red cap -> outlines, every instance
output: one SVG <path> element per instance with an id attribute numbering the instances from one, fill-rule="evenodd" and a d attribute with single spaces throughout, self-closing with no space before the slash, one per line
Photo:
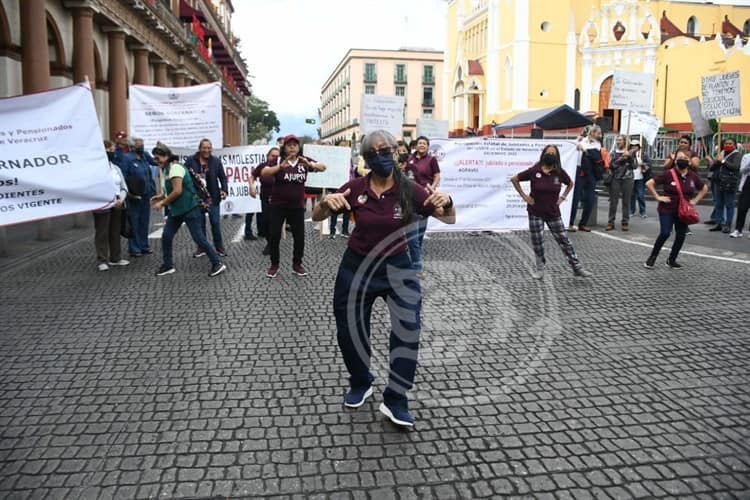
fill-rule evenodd
<path id="1" fill-rule="evenodd" d="M 129 136 L 125 130 L 115 131 L 114 135 L 116 139 L 127 137 Z"/>
<path id="2" fill-rule="evenodd" d="M 292 134 L 289 134 L 283 138 L 283 143 L 284 145 L 288 142 L 293 140 L 300 144 L 300 140 L 299 139 L 296 135 Z"/>

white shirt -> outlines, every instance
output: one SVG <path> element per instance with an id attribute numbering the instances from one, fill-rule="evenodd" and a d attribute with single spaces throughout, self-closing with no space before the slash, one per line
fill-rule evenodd
<path id="1" fill-rule="evenodd" d="M 642 151 L 638 150 L 635 154 L 635 158 L 637 166 L 633 171 L 634 176 L 634 180 L 643 180 L 644 176 L 641 169 L 643 163 L 642 160 Z"/>

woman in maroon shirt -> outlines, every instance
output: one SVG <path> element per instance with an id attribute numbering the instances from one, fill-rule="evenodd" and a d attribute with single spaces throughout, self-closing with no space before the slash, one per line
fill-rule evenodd
<path id="1" fill-rule="evenodd" d="M 543 245 L 543 230 L 546 223 L 556 241 L 567 258 L 576 277 L 590 277 L 591 273 L 583 269 L 573 247 L 568 238 L 564 223 L 562 219 L 559 207 L 566 198 L 574 186 L 569 176 L 562 168 L 558 148 L 553 145 L 548 145 L 543 150 L 539 161 L 535 165 L 511 178 L 512 183 L 518 193 L 527 203 L 530 237 L 536 257 L 535 269 L 531 275 L 536 279 L 542 279 L 546 262 Z M 531 189 L 528 195 L 523 191 L 520 183 L 525 181 L 530 182 Z M 567 187 L 561 197 L 560 192 L 564 183 Z"/>
<path id="2" fill-rule="evenodd" d="M 416 370 L 421 320 L 421 286 L 407 249 L 407 230 L 418 216 L 434 216 L 449 224 L 455 222 L 455 210 L 450 196 L 432 189 L 428 190 L 408 180 L 396 166 L 396 141 L 390 133 L 380 130 L 363 137 L 361 150 L 370 172 L 345 184 L 335 193 L 327 196 L 314 208 L 313 221 L 326 220 L 332 213 L 351 210 L 356 222 L 338 271 L 334 293 L 334 312 L 336 320 L 338 343 L 350 376 L 350 389 L 343 398 L 347 407 L 360 407 L 372 393 L 373 376 L 370 371 L 370 318 L 374 302 L 380 296 L 386 301 L 391 317 L 390 350 L 390 373 L 388 385 L 384 392 L 380 411 L 398 425 L 412 426 L 414 421 L 408 410 L 407 392 L 412 386 Z"/>
<path id="3" fill-rule="evenodd" d="M 664 171 L 662 174 L 647 181 L 646 187 L 659 202 L 657 207 L 660 223 L 660 231 L 651 253 L 644 266 L 649 269 L 653 268 L 661 248 L 671 234 L 672 227 L 674 227 L 676 234 L 666 265 L 673 269 L 680 269 L 683 267 L 675 261 L 684 243 L 685 237 L 689 226 L 678 219 L 679 197 L 678 189 L 672 172 L 676 172 L 684 198 L 694 204 L 699 203 L 707 193 L 708 187 L 692 169 L 689 153 L 679 150 L 675 156 L 675 167 Z M 655 188 L 656 185 L 663 185 L 663 195 L 659 195 Z"/>
<path id="4" fill-rule="evenodd" d="M 408 158 L 405 170 L 405 175 L 422 187 L 428 190 L 436 190 L 440 181 L 440 171 L 437 159 L 429 153 L 429 139 L 424 136 L 419 136 L 416 141 L 416 152 Z M 416 270 L 420 272 L 423 270 L 423 266 L 421 256 L 421 250 L 427 225 L 427 219 L 418 215 L 417 220 L 417 224 L 414 231 L 408 235 L 408 239 L 409 251 Z"/>
<path id="5" fill-rule="evenodd" d="M 268 239 L 271 261 L 271 265 L 266 274 L 271 278 L 275 278 L 279 271 L 281 230 L 285 221 L 289 224 L 294 239 L 293 254 L 293 272 L 300 276 L 308 275 L 302 264 L 304 248 L 304 224 L 305 206 L 304 199 L 306 178 L 309 171 L 324 171 L 326 166 L 300 155 L 300 141 L 295 135 L 287 135 L 283 140 L 280 157 L 274 166 L 264 166 L 260 171 L 261 177 L 273 177 L 274 182 L 269 200 L 270 218 L 268 229 Z"/>

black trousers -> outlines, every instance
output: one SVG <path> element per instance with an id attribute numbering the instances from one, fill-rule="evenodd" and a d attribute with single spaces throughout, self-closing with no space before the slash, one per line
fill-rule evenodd
<path id="1" fill-rule="evenodd" d="M 735 229 L 741 232 L 745 224 L 748 210 L 750 210 L 750 178 L 746 179 L 746 180 L 738 200 L 737 212 Z"/>
<path id="2" fill-rule="evenodd" d="M 304 251 L 304 230 L 305 208 L 288 208 L 284 207 L 270 206 L 269 209 L 270 215 L 268 240 L 271 260 L 271 265 L 279 265 L 280 255 L 280 244 L 282 228 L 285 222 L 290 226 L 294 242 L 293 247 L 293 264 L 301 264 Z"/>

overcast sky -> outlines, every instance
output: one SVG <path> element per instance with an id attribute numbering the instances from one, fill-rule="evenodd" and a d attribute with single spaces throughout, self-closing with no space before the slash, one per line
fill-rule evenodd
<path id="1" fill-rule="evenodd" d="M 310 133 L 315 127 L 300 130 L 300 120 L 304 128 L 304 117 L 317 118 L 321 86 L 350 48 L 396 49 L 406 46 L 444 50 L 446 1 L 440 0 L 234 0 L 233 33 L 241 39 L 241 51 L 247 62 L 254 95 L 269 102 L 271 109 L 282 117 L 282 133 Z"/>

